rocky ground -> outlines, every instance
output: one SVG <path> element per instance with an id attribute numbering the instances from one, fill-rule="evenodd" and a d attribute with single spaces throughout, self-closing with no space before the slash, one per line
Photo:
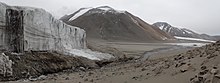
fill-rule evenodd
<path id="1" fill-rule="evenodd" d="M 71 69 L 76 70 L 81 68 L 90 69 L 99 68 L 98 64 L 94 61 L 81 57 L 75 57 L 64 55 L 54 52 L 27 52 L 19 54 L 18 53 L 14 53 L 4 52 L 6 53 L 1 53 L 7 56 L 12 62 L 11 66 L 7 66 L 4 70 L 4 68 L 1 68 L 1 70 L 6 72 L 10 70 L 7 68 L 9 68 L 13 69 L 11 73 L 13 74 L 8 73 L 4 73 L 6 74 L 0 76 L 0 80 L 2 81 L 13 80 L 17 80 L 23 78 L 28 78 L 30 79 L 35 78 L 41 75 L 44 75 L 52 73 L 61 72 L 62 70 Z"/>
<path id="2" fill-rule="evenodd" d="M 182 49 L 171 50 L 166 52 L 168 56 L 164 57 L 164 54 L 165 53 L 161 53 L 161 55 L 156 54 L 158 55 L 156 56 L 163 56 L 163 57 L 158 57 L 150 58 L 147 60 L 134 59 L 130 59 L 124 60 L 120 62 L 103 62 L 97 67 L 101 67 L 97 69 L 90 69 L 85 67 L 87 66 L 78 66 L 78 69 L 72 69 L 64 70 L 58 73 L 49 74 L 45 75 L 41 75 L 40 77 L 32 79 L 24 79 L 16 81 L 11 81 L 8 83 L 21 83 L 25 82 L 42 83 L 51 83 L 55 82 L 62 83 L 219 83 L 220 81 L 220 75 L 219 71 L 220 65 L 220 42 L 219 42 L 201 47 L 186 51 L 181 51 Z"/>
<path id="3" fill-rule="evenodd" d="M 36 79 L 32 80 L 28 79 L 24 80 L 12 81 L 9 83 L 15 83 L 13 82 L 20 83 L 24 82 L 43 83 L 51 83 L 55 82 L 62 83 L 147 83 L 183 83 L 220 83 L 220 75 L 219 71 L 220 65 L 220 41 L 216 42 L 218 43 L 215 43 L 184 52 L 184 51 L 176 53 L 174 53 L 178 50 L 168 51 L 173 54 L 173 56 L 161 57 L 145 60 L 144 61 L 139 59 L 126 60 L 119 62 L 115 62 L 108 64 L 107 64 L 99 69 L 85 69 L 84 67 L 80 67 L 78 71 L 73 70 L 71 69 L 60 72 L 41 76 Z M 161 53 L 162 56 L 165 53 Z"/>

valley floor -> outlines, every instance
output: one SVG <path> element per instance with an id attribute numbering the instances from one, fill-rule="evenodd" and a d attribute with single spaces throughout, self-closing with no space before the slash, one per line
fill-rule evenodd
<path id="1" fill-rule="evenodd" d="M 169 49 L 172 47 L 180 47 L 178 46 L 174 46 L 169 44 L 153 43 L 155 44 L 149 43 L 132 43 L 124 42 L 122 43 L 118 42 L 116 43 L 110 42 L 104 45 L 108 45 L 117 48 L 129 55 L 135 55 L 139 57 L 132 60 L 121 62 L 114 63 L 114 62 L 105 66 L 100 69 L 95 69 L 87 71 L 82 71 L 84 70 L 77 72 L 73 71 L 69 71 L 69 70 L 58 73 L 53 74 L 49 74 L 46 76 L 41 76 L 34 81 L 27 80 L 11 81 L 7 83 L 21 83 L 25 82 L 42 83 L 91 83 L 190 83 L 190 78 L 200 71 L 199 70 L 195 70 L 195 68 L 191 68 L 185 72 L 181 72 L 180 70 L 184 69 L 184 66 L 176 67 L 176 64 L 181 64 L 182 62 L 174 60 L 173 59 L 179 54 L 184 53 L 188 50 L 193 48 L 185 48 L 185 47 L 174 49 Z M 197 67 L 203 60 L 189 59 L 190 61 L 186 60 L 182 61 L 186 64 L 193 62 Z M 142 54 L 142 55 L 145 53 L 151 53 L 151 55 L 147 60 L 143 60 L 143 57 L 139 56 Z"/>

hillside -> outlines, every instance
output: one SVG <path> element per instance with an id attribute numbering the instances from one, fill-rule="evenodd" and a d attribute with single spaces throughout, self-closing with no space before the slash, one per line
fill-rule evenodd
<path id="1" fill-rule="evenodd" d="M 165 22 L 157 22 L 152 25 L 156 27 L 157 27 L 164 31 L 165 32 L 166 32 L 173 36 L 183 37 L 192 38 L 202 39 L 209 40 L 215 40 L 217 39 L 213 37 L 206 34 L 199 34 L 191 30 L 184 28 L 173 27 L 173 26 Z"/>
<path id="2" fill-rule="evenodd" d="M 106 6 L 100 6 L 102 7 L 92 8 L 82 8 L 75 12 L 69 15 L 64 16 L 60 19 L 64 22 L 71 25 L 80 27 L 84 29 L 86 31 L 88 40 L 89 39 L 98 39 L 110 41 L 121 41 L 119 40 L 128 41 L 134 41 L 145 42 L 162 41 L 164 40 L 174 38 L 159 29 L 155 28 L 149 24 L 145 22 L 139 18 L 126 11 L 122 11 L 116 10 L 110 7 Z"/>

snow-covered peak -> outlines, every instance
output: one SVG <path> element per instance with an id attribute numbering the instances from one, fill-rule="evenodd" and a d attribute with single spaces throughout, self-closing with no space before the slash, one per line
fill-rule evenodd
<path id="1" fill-rule="evenodd" d="M 154 23 L 153 25 L 159 28 L 164 31 L 169 33 L 173 33 L 174 35 L 174 36 L 178 34 L 192 34 L 196 33 L 188 29 L 184 28 L 180 28 L 174 27 L 169 24 L 165 22 L 156 22 L 158 23 Z"/>
<path id="2" fill-rule="evenodd" d="M 159 28 L 164 31 L 169 32 L 170 32 L 173 27 L 169 24 L 165 22 L 156 22 L 158 23 L 154 23 L 153 26 L 155 26 Z"/>
<path id="3" fill-rule="evenodd" d="M 170 31 L 169 28 L 170 30 L 172 26 L 165 22 L 156 22 L 158 23 L 154 23 L 153 25 L 160 28 L 162 30 L 166 31 Z"/>
<path id="4" fill-rule="evenodd" d="M 108 6 L 101 6 L 97 7 L 94 8 L 92 7 L 85 8 L 81 8 L 77 11 L 74 13 L 73 12 L 74 15 L 68 20 L 70 21 L 74 20 L 79 17 L 88 12 L 90 14 L 96 13 L 100 13 L 105 14 L 106 12 L 117 13 L 123 13 L 127 12 L 125 11 L 116 10 Z"/>
<path id="5" fill-rule="evenodd" d="M 76 10 L 75 14 L 68 20 L 71 21 L 77 18 L 87 12 L 91 9 L 93 8 L 89 7 L 87 8 L 80 8 L 77 12 Z"/>
<path id="6" fill-rule="evenodd" d="M 213 40 L 216 39 L 208 35 L 201 35 L 191 30 L 184 28 L 182 28 L 174 27 L 169 24 L 165 22 L 157 22 L 152 25 L 155 26 L 161 29 L 161 30 L 170 34 L 173 36 L 184 37 L 193 38 L 204 39 L 209 40 Z"/>

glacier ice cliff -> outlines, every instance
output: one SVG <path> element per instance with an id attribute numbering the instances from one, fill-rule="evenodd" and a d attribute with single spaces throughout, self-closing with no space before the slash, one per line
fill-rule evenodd
<path id="1" fill-rule="evenodd" d="M 108 54 L 89 51 L 86 47 L 86 35 L 84 30 L 77 27 L 68 25 L 59 20 L 55 19 L 51 14 L 42 9 L 29 7 L 11 6 L 9 6 L 3 3 L 0 3 L 0 50 L 12 51 L 13 52 L 35 51 L 55 51 L 69 55 L 80 56 L 95 60 L 108 59 L 114 57 Z M 100 56 L 95 56 L 98 55 Z M 102 56 L 101 58 L 99 57 Z"/>
<path id="2" fill-rule="evenodd" d="M 3 53 L 1 53 L 6 51 L 9 52 L 22 53 L 26 51 L 55 51 L 64 55 L 77 56 L 79 56 L 87 58 L 93 60 L 99 60 L 115 58 L 113 56 L 109 54 L 92 51 L 86 47 L 86 34 L 84 30 L 80 28 L 73 26 L 68 25 L 59 20 L 55 19 L 51 14 L 42 9 L 29 7 L 9 6 L 5 4 L 0 2 L 0 53 L 0 74 L 4 77 L 10 76 L 13 75 L 13 68 L 12 70 L 13 61 L 9 59 L 9 57 Z"/>
<path id="3" fill-rule="evenodd" d="M 0 25 L 1 25 L 0 29 L 1 35 L 0 33 L 1 43 L 0 42 L 1 47 L 7 50 L 18 51 L 16 50 L 22 49 L 25 51 L 30 51 L 28 50 L 37 51 L 47 51 L 47 50 L 64 51 L 66 47 L 67 48 L 80 49 L 84 49 L 86 46 L 85 39 L 86 35 L 84 30 L 77 27 L 71 26 L 64 23 L 63 22 L 56 19 L 49 13 L 42 9 L 28 7 L 24 7 L 8 6 L 2 3 L 0 3 Z M 19 14 L 21 14 L 21 17 L 19 17 Z M 22 41 L 20 42 L 14 42 L 16 41 Z M 14 37 L 15 35 L 15 38 L 11 38 Z M 17 22 L 20 21 L 22 22 Z M 23 37 L 18 37 L 21 36 Z"/>

